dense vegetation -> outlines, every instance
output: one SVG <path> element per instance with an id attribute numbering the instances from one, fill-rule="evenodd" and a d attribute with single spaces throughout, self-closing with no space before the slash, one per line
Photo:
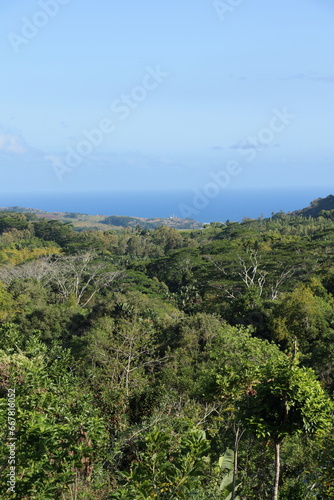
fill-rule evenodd
<path id="1" fill-rule="evenodd" d="M 272 500 L 334 499 L 334 452 L 333 421 L 334 357 L 334 219 L 325 212 L 316 218 L 275 214 L 271 219 L 245 220 L 241 223 L 213 223 L 200 230 L 183 230 L 162 226 L 154 230 L 140 227 L 106 231 L 74 231 L 70 223 L 41 219 L 29 213 L 1 212 L 0 217 L 0 498 L 33 499 L 131 499 Z M 15 435 L 15 492 L 8 492 L 10 436 Z M 8 425 L 8 408 L 14 411 L 15 425 Z M 15 389 L 15 405 L 8 406 L 8 396 Z"/>
<path id="2" fill-rule="evenodd" d="M 311 216 L 313 217 L 317 217 L 322 215 L 327 212 L 331 212 L 333 215 L 334 207 L 334 195 L 330 195 L 325 198 L 319 198 L 312 201 L 309 206 L 299 210 L 296 210 L 290 214 L 300 216 L 307 217 Z"/>

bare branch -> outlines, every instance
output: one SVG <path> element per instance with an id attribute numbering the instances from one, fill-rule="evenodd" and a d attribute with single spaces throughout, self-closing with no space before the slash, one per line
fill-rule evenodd
<path id="1" fill-rule="evenodd" d="M 264 270 L 259 270 L 260 258 L 257 251 L 250 251 L 249 254 L 248 261 L 247 261 L 239 256 L 239 261 L 241 265 L 241 271 L 238 273 L 247 288 L 251 288 L 257 286 L 261 297 L 268 273 L 268 272 Z"/>
<path id="2" fill-rule="evenodd" d="M 284 282 L 292 276 L 293 276 L 296 271 L 296 269 L 294 268 L 285 266 L 276 280 L 271 286 L 271 300 L 275 300 L 278 297 L 279 289 Z"/>
<path id="3" fill-rule="evenodd" d="M 108 265 L 104 263 L 98 263 L 94 262 L 96 255 L 92 252 L 86 252 L 79 255 L 71 256 L 44 257 L 34 261 L 17 266 L 5 266 L 0 269 L 0 280 L 8 285 L 17 279 L 36 279 L 46 285 L 51 284 L 57 288 L 64 302 L 67 299 L 71 296 L 75 297 L 76 303 L 84 308 L 91 301 L 94 296 L 104 288 L 110 286 L 125 273 L 121 271 L 108 271 Z"/>

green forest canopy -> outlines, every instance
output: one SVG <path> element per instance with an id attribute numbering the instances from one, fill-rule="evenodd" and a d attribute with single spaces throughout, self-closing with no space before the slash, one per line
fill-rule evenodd
<path id="1" fill-rule="evenodd" d="M 70 223 L 38 218 L 31 213 L 4 212 L 0 214 L 0 440 L 1 496 L 7 498 L 30 499 L 107 499 L 112 498 L 135 499 L 225 499 L 230 498 L 271 499 L 274 479 L 274 444 L 282 434 L 279 499 L 334 498 L 332 395 L 334 387 L 334 254 L 334 220 L 320 211 L 316 218 L 279 213 L 270 218 L 231 223 L 211 223 L 203 229 L 178 230 L 164 225 L 152 230 L 142 227 L 76 232 Z M 16 432 L 15 492 L 7 492 L 9 432 Z M 8 389 L 15 389 L 15 430 L 8 427 Z M 227 457 L 238 467 L 234 474 Z M 275 409 L 278 400 L 282 413 Z"/>

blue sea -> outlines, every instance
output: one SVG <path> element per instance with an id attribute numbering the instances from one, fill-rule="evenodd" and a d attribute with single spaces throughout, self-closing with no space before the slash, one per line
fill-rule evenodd
<path id="1" fill-rule="evenodd" d="M 74 193 L 8 193 L 0 194 L 0 207 L 17 206 L 35 208 L 48 211 L 78 212 L 95 215 L 124 215 L 138 217 L 189 217 L 201 222 L 226 221 L 239 221 L 244 217 L 257 218 L 261 216 L 268 217 L 281 210 L 285 212 L 307 207 L 314 198 L 325 197 L 334 192 L 334 188 L 330 187 L 315 188 L 263 189 L 252 190 L 240 189 L 232 189 L 223 191 L 219 193 L 208 193 L 211 199 L 202 192 L 185 191 L 135 192 L 96 192 Z"/>

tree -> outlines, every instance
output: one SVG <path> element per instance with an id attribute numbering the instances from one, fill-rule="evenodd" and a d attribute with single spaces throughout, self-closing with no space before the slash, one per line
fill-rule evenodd
<path id="1" fill-rule="evenodd" d="M 96 262 L 96 255 L 92 252 L 84 252 L 74 256 L 58 256 L 54 258 L 46 257 L 18 266 L 7 266 L 2 268 L 0 272 L 0 278 L 4 283 L 9 284 L 18 279 L 29 279 L 34 278 L 46 285 L 52 286 L 59 294 L 64 301 L 73 296 L 76 304 L 85 307 L 99 291 L 106 287 L 110 286 L 119 278 L 124 274 L 120 271 L 112 271 L 108 270 L 109 265 L 104 262 Z"/>
<path id="2" fill-rule="evenodd" d="M 277 500 L 280 475 L 280 448 L 284 437 L 304 433 L 313 434 L 319 430 L 329 428 L 331 421 L 331 412 L 333 405 L 317 380 L 313 371 L 304 367 L 300 368 L 295 361 L 286 357 L 273 364 L 269 364 L 265 366 L 261 380 L 249 390 L 240 403 L 239 416 L 246 427 L 255 432 L 256 436 L 262 438 L 269 437 L 275 445 L 275 472 L 272 499 Z"/>
<path id="3" fill-rule="evenodd" d="M 180 248 L 182 245 L 182 237 L 180 232 L 174 228 L 166 226 L 161 226 L 153 232 L 153 241 L 158 245 L 162 246 L 167 253 L 170 249 Z"/>
<path id="4" fill-rule="evenodd" d="M 70 222 L 62 222 L 58 220 L 49 220 L 43 219 L 34 223 L 34 231 L 36 236 L 45 240 L 50 241 L 54 241 L 58 243 L 62 246 L 68 245 L 69 242 L 74 239 L 76 235 Z"/>
<path id="5" fill-rule="evenodd" d="M 0 323 L 10 321 L 14 319 L 15 315 L 18 311 L 17 305 L 13 299 L 12 295 L 7 291 L 3 283 L 0 282 Z"/>
<path id="6" fill-rule="evenodd" d="M 31 337 L 28 341 L 20 336 L 14 325 L 6 325 L 1 333 L 7 335 L 0 350 L 0 498 L 11 498 L 7 483 L 10 464 L 16 468 L 15 498 L 43 500 L 54 500 L 62 497 L 62 494 L 75 479 L 78 474 L 89 481 L 93 471 L 97 453 L 102 453 L 107 437 L 105 426 L 93 402 L 93 395 L 82 388 L 80 381 L 73 372 L 73 360 L 69 351 L 55 345 L 49 350 L 35 337 Z M 15 456 L 14 465 L 9 463 L 9 444 L 15 443 Z"/>
<path id="7" fill-rule="evenodd" d="M 111 498 L 126 500 L 152 499 L 161 500 L 186 499 L 195 494 L 200 487 L 208 468 L 209 458 L 208 460 L 209 444 L 203 431 L 193 428 L 181 433 L 177 433 L 166 430 L 162 431 L 156 427 L 147 435 L 143 444 L 144 450 L 138 454 L 138 459 L 133 462 L 129 473 L 122 473 L 126 486 L 115 491 Z"/>
<path id="8" fill-rule="evenodd" d="M 51 263 L 50 270 L 52 282 L 55 283 L 64 301 L 71 296 L 74 296 L 76 304 L 85 307 L 100 290 L 114 283 L 114 282 L 124 274 L 120 271 L 108 271 L 108 266 L 104 263 L 98 263 L 94 262 L 96 255 L 91 252 L 86 252 L 79 255 L 64 257 L 59 257 L 55 262 Z"/>
<path id="9" fill-rule="evenodd" d="M 272 326 L 275 340 L 279 342 L 283 348 L 292 350 L 294 343 L 302 351 L 302 362 L 313 368 L 325 383 L 329 385 L 333 383 L 334 376 L 333 363 L 333 351 L 334 331 L 332 327 L 334 318 L 333 308 L 334 300 L 317 279 L 311 279 L 309 284 L 299 283 L 291 293 L 287 293 L 274 309 L 273 313 Z"/>
<path id="10" fill-rule="evenodd" d="M 85 354 L 87 367 L 90 373 L 90 381 L 94 391 L 100 397 L 100 404 L 108 415 L 107 419 L 115 431 L 124 430 L 124 426 L 128 424 L 128 419 L 136 420 L 141 418 L 133 407 L 132 411 L 130 405 L 150 391 L 155 372 L 165 360 L 166 356 L 159 356 L 159 347 L 152 319 L 138 318 L 132 305 L 128 303 L 121 303 L 117 309 L 120 316 L 116 321 L 107 317 L 101 318 L 87 335 L 88 346 Z"/>

